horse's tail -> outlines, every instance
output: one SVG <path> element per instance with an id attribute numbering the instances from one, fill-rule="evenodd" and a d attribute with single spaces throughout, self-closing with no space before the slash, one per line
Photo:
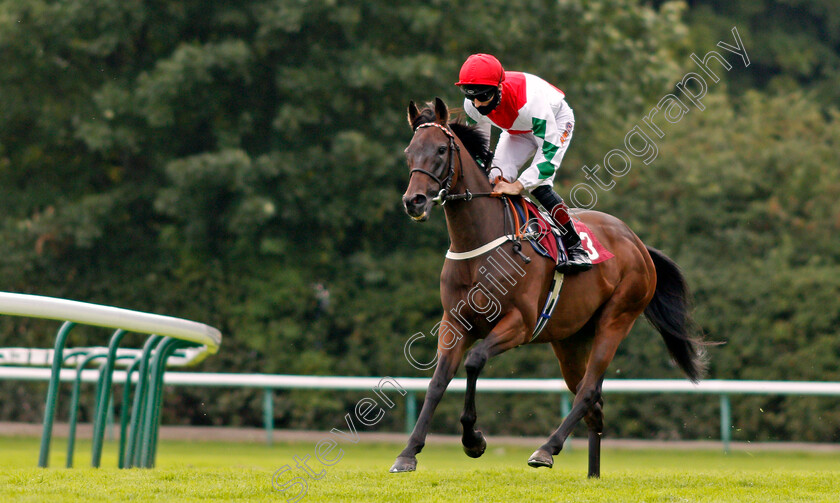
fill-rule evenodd
<path id="1" fill-rule="evenodd" d="M 671 356 L 692 382 L 698 382 L 705 372 L 707 363 L 705 348 L 706 343 L 697 334 L 697 327 L 691 315 L 691 297 L 687 283 L 678 265 L 662 252 L 647 245 L 648 251 L 656 268 L 657 280 L 654 296 L 644 312 L 647 319 L 660 333 Z"/>

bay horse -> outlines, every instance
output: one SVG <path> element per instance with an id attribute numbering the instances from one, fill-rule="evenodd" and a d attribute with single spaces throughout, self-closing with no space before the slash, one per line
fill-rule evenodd
<path id="1" fill-rule="evenodd" d="M 469 347 L 465 362 L 467 381 L 464 410 L 460 418 L 463 427 L 462 442 L 466 455 L 480 457 L 487 447 L 482 431 L 476 429 L 476 380 L 489 358 L 527 343 L 550 343 L 559 362 L 564 380 L 575 397 L 571 410 L 556 431 L 527 460 L 531 467 L 553 467 L 553 459 L 578 422 L 583 419 L 588 427 L 589 453 L 588 477 L 600 477 L 600 443 L 603 427 L 601 382 L 620 344 L 642 312 L 661 335 L 672 358 L 692 382 L 698 382 L 705 368 L 705 344 L 691 319 L 688 286 L 678 266 L 663 253 L 644 244 L 621 220 L 602 212 L 576 210 L 576 214 L 615 256 L 585 272 L 567 276 L 554 315 L 536 339 L 530 340 L 554 274 L 554 262 L 524 247 L 518 253 L 530 257 L 528 263 L 513 254 L 516 243 L 508 241 L 492 249 L 496 258 L 493 279 L 488 274 L 489 251 L 463 260 L 445 259 L 440 278 L 440 294 L 444 312 L 438 334 L 438 361 L 419 416 L 405 449 L 398 456 L 390 472 L 415 471 L 417 454 L 422 450 L 435 409 Z M 410 172 L 408 186 L 403 198 L 405 212 L 416 221 L 426 221 L 435 202 L 443 204 L 450 241 L 450 253 L 477 251 L 507 234 L 503 203 L 499 198 L 486 197 L 493 189 L 484 170 L 472 158 L 488 152 L 488 138 L 474 127 L 449 121 L 449 112 L 444 102 L 438 98 L 421 112 L 412 101 L 408 108 L 408 120 L 415 134 L 405 151 Z M 509 261 L 499 259 L 498 253 L 508 253 Z"/>

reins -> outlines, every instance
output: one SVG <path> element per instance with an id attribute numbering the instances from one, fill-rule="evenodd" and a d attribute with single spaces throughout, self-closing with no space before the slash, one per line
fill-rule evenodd
<path id="1" fill-rule="evenodd" d="M 458 158 L 459 166 L 463 167 L 460 148 L 455 141 L 455 135 L 449 128 L 434 122 L 420 124 L 415 129 L 415 134 L 418 129 L 429 127 L 435 127 L 441 130 L 449 139 L 448 152 L 448 172 L 444 180 L 427 170 L 420 168 L 414 168 L 410 170 L 409 177 L 415 172 L 423 173 L 439 184 L 440 190 L 437 196 L 432 199 L 433 203 L 444 206 L 446 202 L 459 200 L 468 201 L 480 197 L 491 197 L 501 199 L 503 205 L 504 225 L 504 236 L 478 249 L 463 253 L 447 252 L 447 258 L 462 260 L 486 253 L 485 247 L 491 244 L 493 248 L 506 241 L 513 241 L 513 252 L 517 255 L 527 264 L 532 260 L 521 252 L 521 239 L 532 239 L 532 236 L 523 233 L 518 215 L 511 200 L 504 195 L 491 192 L 473 193 L 466 189 L 464 193 L 454 194 L 449 194 L 455 173 L 454 162 L 454 151 L 458 151 Z M 508 233 L 509 220 L 512 220 L 513 233 Z"/>

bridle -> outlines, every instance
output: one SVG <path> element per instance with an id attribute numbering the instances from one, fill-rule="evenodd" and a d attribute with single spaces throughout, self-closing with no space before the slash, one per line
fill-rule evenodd
<path id="1" fill-rule="evenodd" d="M 449 138 L 448 153 L 448 172 L 444 180 L 427 170 L 420 168 L 412 168 L 409 173 L 409 180 L 415 172 L 423 173 L 438 183 L 441 188 L 437 196 L 432 199 L 433 203 L 443 206 L 447 201 L 458 200 L 469 201 L 476 197 L 489 197 L 500 198 L 504 208 L 507 204 L 511 205 L 511 219 L 516 219 L 515 211 L 507 197 L 503 195 L 490 192 L 482 193 L 472 193 L 467 188 L 463 194 L 449 194 L 455 173 L 454 162 L 454 151 L 458 152 L 459 166 L 463 167 L 460 148 L 455 141 L 455 135 L 449 128 L 434 122 L 420 124 L 415 129 L 415 135 L 418 129 L 429 127 L 437 127 Z M 507 233 L 508 223 L 508 213 L 504 212 L 505 235 L 479 249 L 464 253 L 448 252 L 447 257 L 456 260 L 461 260 L 482 254 L 487 251 L 485 247 L 492 245 L 492 249 L 507 240 L 514 241 L 513 252 L 520 256 L 525 263 L 530 263 L 530 258 L 522 254 L 520 240 L 523 238 L 530 239 L 534 237 L 524 235 L 517 225 L 513 225 L 513 234 Z"/>
<path id="2" fill-rule="evenodd" d="M 456 144 L 454 134 L 446 127 L 434 122 L 418 125 L 414 132 L 422 128 L 431 127 L 436 127 L 442 131 L 449 138 L 448 153 L 448 172 L 446 177 L 443 181 L 436 175 L 422 168 L 414 168 L 410 170 L 409 179 L 415 171 L 422 173 L 428 176 L 440 185 L 440 190 L 436 198 L 431 199 L 433 202 L 442 206 L 449 200 L 453 198 L 449 193 L 455 172 L 453 160 L 454 156 L 453 152 L 458 151 L 459 165 L 462 165 L 460 147 Z"/>
<path id="3" fill-rule="evenodd" d="M 448 163 L 449 168 L 446 178 L 442 180 L 436 175 L 428 171 L 421 168 L 414 168 L 410 170 L 409 179 L 414 172 L 420 172 L 428 176 L 438 183 L 441 189 L 436 197 L 432 199 L 433 202 L 442 206 L 448 201 L 459 200 L 469 201 L 475 197 L 500 197 L 500 195 L 490 192 L 484 193 L 473 193 L 465 189 L 465 192 L 460 194 L 449 194 L 455 173 L 453 159 L 454 155 L 453 152 L 457 150 L 458 156 L 459 166 L 463 166 L 460 148 L 455 141 L 455 136 L 449 128 L 437 123 L 432 122 L 422 124 L 416 127 L 415 132 L 421 128 L 432 127 L 436 127 L 442 131 L 449 139 L 448 152 L 449 152 Z"/>

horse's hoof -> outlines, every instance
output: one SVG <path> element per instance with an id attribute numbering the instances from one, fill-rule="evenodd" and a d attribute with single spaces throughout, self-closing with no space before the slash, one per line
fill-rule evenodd
<path id="1" fill-rule="evenodd" d="M 547 452 L 541 449 L 537 449 L 531 456 L 528 461 L 528 465 L 535 468 L 543 467 L 552 468 L 553 466 L 553 456 Z"/>
<path id="2" fill-rule="evenodd" d="M 388 472 L 393 473 L 398 473 L 416 471 L 417 462 L 416 458 L 412 457 L 398 457 L 393 465 Z"/>
<path id="3" fill-rule="evenodd" d="M 464 451 L 469 457 L 474 458 L 478 458 L 483 455 L 486 449 L 487 444 L 485 438 L 481 432 L 476 432 L 479 437 L 479 441 L 477 445 L 471 446 L 464 445 L 463 447 Z"/>

